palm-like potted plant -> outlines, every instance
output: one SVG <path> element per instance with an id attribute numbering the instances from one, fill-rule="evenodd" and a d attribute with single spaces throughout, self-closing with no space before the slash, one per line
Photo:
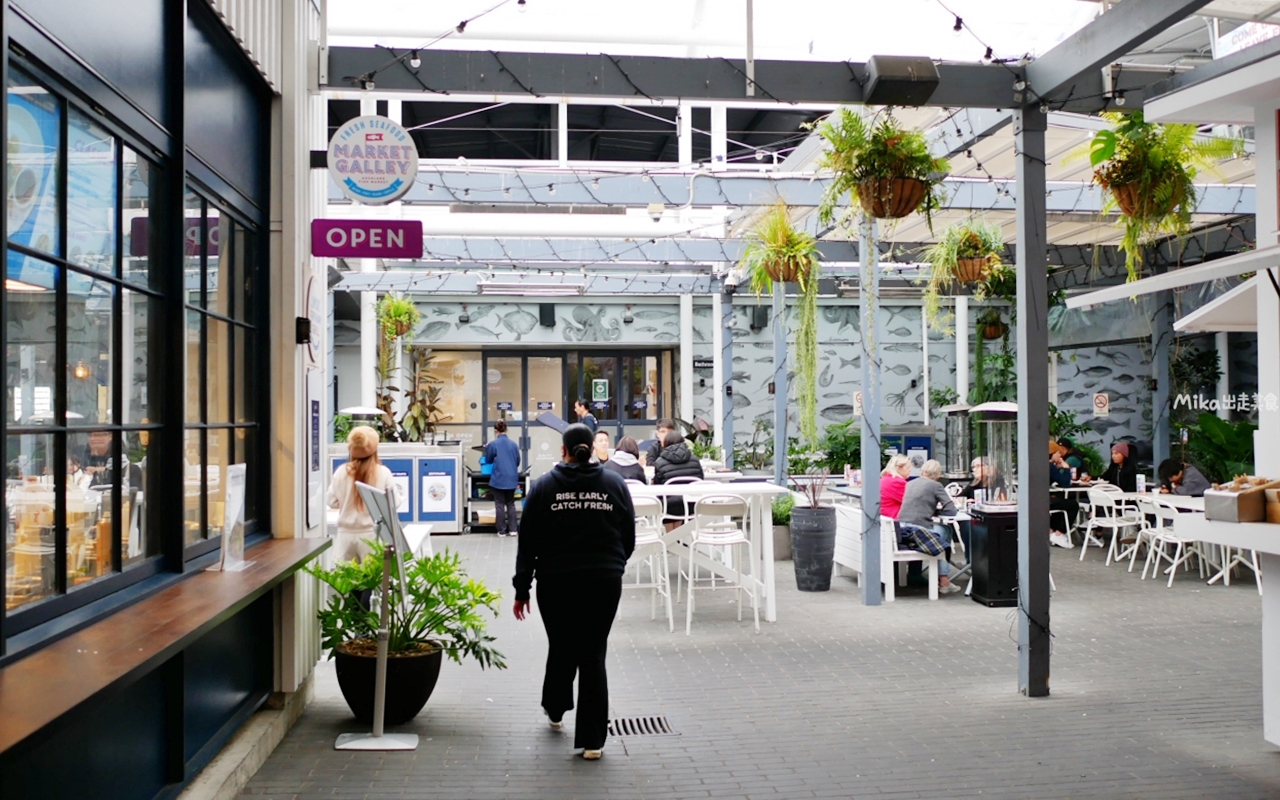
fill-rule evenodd
<path id="1" fill-rule="evenodd" d="M 829 144 L 818 165 L 834 173 L 834 178 L 827 186 L 819 207 L 819 217 L 824 224 L 831 223 L 841 202 L 848 197 L 860 204 L 865 213 L 873 218 L 892 219 L 904 217 L 922 207 L 931 228 L 932 212 L 940 208 L 943 197 L 941 183 L 950 168 L 948 160 L 933 156 L 923 133 L 902 127 L 888 111 L 870 124 L 858 113 L 848 108 L 843 108 L 817 125 L 817 131 Z"/>
<path id="2" fill-rule="evenodd" d="M 1162 235 L 1183 235 L 1188 232 L 1196 200 L 1194 181 L 1199 169 L 1214 169 L 1217 162 L 1242 155 L 1245 147 L 1241 138 L 1198 137 L 1195 125 L 1146 123 L 1141 111 L 1128 114 L 1104 113 L 1113 126 L 1096 134 L 1090 145 L 1090 160 L 1094 170 L 1094 179 L 1109 195 L 1108 206 L 1120 208 L 1124 232 L 1120 245 L 1125 254 L 1129 280 L 1136 280 L 1141 276 L 1142 249 Z"/>
<path id="3" fill-rule="evenodd" d="M 489 590 L 483 582 L 469 577 L 461 565 L 460 556 L 446 552 L 431 557 L 405 558 L 405 592 L 394 575 L 390 583 L 388 658 L 385 710 L 385 724 L 389 726 L 405 723 L 420 712 L 434 688 L 445 653 L 458 664 L 468 656 L 484 667 L 505 668 L 504 656 L 491 646 L 495 638 L 486 634 L 485 611 L 496 618 L 501 595 Z M 366 598 L 380 590 L 384 563 L 383 544 L 374 541 L 371 554 L 362 561 L 340 561 L 329 569 L 309 565 L 304 569 L 334 589 L 327 605 L 318 612 L 323 645 L 336 660 L 338 683 L 349 706 L 359 721 L 372 721 L 379 612 L 370 609 Z"/>
<path id="4" fill-rule="evenodd" d="M 1000 226 L 978 220 L 961 224 L 954 225 L 945 230 L 939 240 L 925 250 L 924 260 L 931 265 L 930 276 L 924 294 L 924 307 L 927 318 L 934 324 L 946 327 L 949 320 L 940 314 L 939 298 L 942 292 L 957 284 L 976 283 L 985 279 L 992 267 L 1001 264 L 1000 257 L 1004 244 Z"/>
<path id="5" fill-rule="evenodd" d="M 749 277 L 750 287 L 758 297 L 772 292 L 774 281 L 796 282 L 801 293 L 795 349 L 801 435 L 806 442 L 815 442 L 817 434 L 817 302 L 820 271 L 819 252 L 815 236 L 793 226 L 787 205 L 779 200 L 757 221 L 748 234 L 748 241 L 739 263 Z"/>

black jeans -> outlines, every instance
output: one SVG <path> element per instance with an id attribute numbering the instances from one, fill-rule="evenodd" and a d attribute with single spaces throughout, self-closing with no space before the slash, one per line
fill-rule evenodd
<path id="1" fill-rule="evenodd" d="M 548 638 L 549 647 L 542 693 L 542 706 L 553 719 L 558 719 L 567 711 L 574 708 L 573 684 L 576 673 L 578 680 L 578 695 L 574 748 L 601 749 L 607 737 L 608 697 L 606 666 L 607 641 L 620 599 L 622 584 L 622 575 L 594 572 L 579 572 L 547 579 L 539 578 L 536 585 L 538 606 Z"/>
<path id="2" fill-rule="evenodd" d="M 1079 503 L 1075 500 L 1066 496 L 1051 498 L 1050 507 L 1051 512 L 1061 511 L 1066 513 L 1067 518 L 1066 529 L 1059 530 L 1061 517 L 1055 514 L 1050 514 L 1051 530 L 1065 534 L 1076 520 L 1079 512 Z"/>
<path id="3" fill-rule="evenodd" d="M 499 534 L 506 533 L 517 534 L 517 517 L 514 497 L 515 489 L 501 489 L 489 487 L 494 498 L 496 510 L 496 527 Z"/>

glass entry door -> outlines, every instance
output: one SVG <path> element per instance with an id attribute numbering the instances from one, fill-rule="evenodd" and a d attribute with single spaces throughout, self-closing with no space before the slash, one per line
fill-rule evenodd
<path id="1" fill-rule="evenodd" d="M 530 480 L 547 473 L 560 459 L 561 436 L 554 429 L 536 422 L 537 415 L 549 412 L 565 419 L 564 362 L 561 356 L 494 355 L 485 357 L 485 442 L 493 437 L 492 423 L 502 418 L 508 422 L 508 436 L 521 445 L 523 467 L 529 468 Z"/>

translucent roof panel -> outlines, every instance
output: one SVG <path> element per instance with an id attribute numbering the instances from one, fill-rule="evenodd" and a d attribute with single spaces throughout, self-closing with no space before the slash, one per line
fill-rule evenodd
<path id="1" fill-rule="evenodd" d="M 742 0 L 649 0 L 643 3 L 606 3 L 599 0 L 528 0 L 522 11 L 516 0 L 459 0 L 449 3 L 425 3 L 420 0 L 329 0 L 328 13 L 330 45 L 416 47 L 435 41 L 433 48 L 586 54 L 600 53 L 678 57 L 744 57 L 746 37 L 746 3 Z M 812 0 L 754 0 L 754 43 L 756 59 L 862 61 L 871 55 L 920 55 L 945 60 L 978 62 L 989 45 L 998 59 L 1043 54 L 1092 19 L 1099 12 L 1099 4 L 1074 0 L 945 0 L 897 0 L 891 2 Z M 965 29 L 954 33 L 956 14 L 963 19 Z M 471 20 L 462 34 L 454 30 L 463 19 Z"/>

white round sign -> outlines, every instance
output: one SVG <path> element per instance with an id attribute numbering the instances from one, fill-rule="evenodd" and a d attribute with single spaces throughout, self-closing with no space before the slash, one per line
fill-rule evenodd
<path id="1" fill-rule="evenodd" d="M 328 149 L 328 167 L 330 174 L 346 197 L 358 204 L 383 205 L 399 199 L 412 187 L 418 171 L 418 153 L 409 131 L 393 121 L 382 116 L 360 116 L 342 125 L 331 138 Z"/>

